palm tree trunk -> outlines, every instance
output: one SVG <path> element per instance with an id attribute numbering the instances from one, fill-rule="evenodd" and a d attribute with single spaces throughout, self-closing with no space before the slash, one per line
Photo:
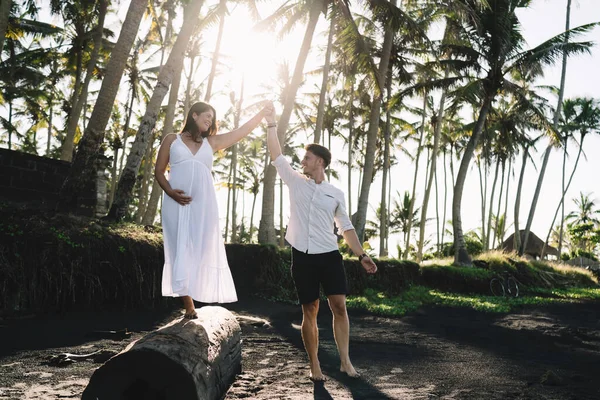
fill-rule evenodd
<path id="1" fill-rule="evenodd" d="M 280 143 L 285 143 L 285 135 L 289 125 L 289 121 L 293 110 L 297 91 L 303 80 L 303 72 L 305 64 L 311 45 L 312 40 L 317 23 L 324 6 L 324 4 L 315 2 L 310 11 L 309 20 L 295 67 L 291 82 L 285 90 L 285 98 L 283 110 L 278 122 L 277 132 L 278 138 Z M 274 223 L 274 195 L 276 175 L 275 167 L 269 164 L 266 169 L 263 182 L 263 192 L 261 218 L 259 226 L 258 239 L 259 243 L 268 243 L 275 244 L 276 242 Z M 321 4 L 323 7 L 317 7 L 317 4 Z"/>
<path id="2" fill-rule="evenodd" d="M 127 110 L 127 114 L 123 129 L 123 152 L 122 152 L 119 164 L 119 176 L 122 171 L 124 167 L 127 145 L 127 141 L 129 134 L 129 130 L 131 119 L 133 115 L 133 109 L 135 98 L 136 89 L 134 88 L 135 83 L 132 83 L 132 87 L 130 89 L 130 95 L 129 102 Z M 111 204 L 114 196 L 114 192 L 111 195 Z"/>
<path id="3" fill-rule="evenodd" d="M 412 193 L 410 203 L 408 215 L 409 215 L 408 225 L 407 229 L 408 233 L 405 243 L 405 249 L 403 257 L 404 259 L 408 259 L 410 244 L 410 233 L 412 229 L 412 217 L 414 209 L 414 204 L 416 196 L 416 189 L 418 174 L 419 165 L 419 161 L 422 150 L 422 145 L 424 137 L 424 131 L 426 114 L 427 106 L 427 91 L 423 95 L 423 106 L 421 124 L 421 129 L 415 162 L 415 171 L 413 181 Z"/>
<path id="4" fill-rule="evenodd" d="M 140 23 L 147 6 L 147 0 L 131 0 L 118 40 L 114 47 L 104 75 L 103 81 L 88 125 L 79 143 L 77 152 L 67 177 L 61 189 L 59 207 L 63 210 L 77 211 L 86 208 L 82 201 L 85 191 L 95 181 L 96 173 L 96 162 L 105 134 L 106 126 L 110 118 L 114 102 L 119 88 L 119 84 L 131 49 L 138 32 Z"/>
<path id="5" fill-rule="evenodd" d="M 529 234 L 536 208 L 544 177 L 550 154 L 553 147 L 552 140 L 545 151 L 542 165 L 540 171 L 533 199 L 531 205 L 524 235 L 522 246 L 519 250 L 519 255 L 522 255 L 527 245 Z M 556 131 L 558 127 L 559 119 L 561 113 L 565 86 L 567 62 L 567 55 L 565 50 L 563 53 L 560 87 L 558 95 L 558 102 L 554 117 L 553 126 Z M 568 32 L 570 27 L 570 13 L 572 0 L 567 0 L 565 32 Z M 565 43 L 568 43 L 568 34 L 565 38 Z"/>
<path id="6" fill-rule="evenodd" d="M 369 121 L 369 128 L 367 134 L 367 138 L 366 153 L 364 161 L 364 168 L 360 193 L 354 226 L 360 242 L 363 243 L 370 189 L 373 178 L 375 172 L 374 167 L 378 133 L 382 101 L 382 94 L 374 97 L 371 109 Z M 385 29 L 383 45 L 382 46 L 380 62 L 378 69 L 379 88 L 385 89 L 395 32 L 389 27 Z M 390 2 L 394 7 L 396 4 L 396 0 L 391 0 Z"/>
<path id="7" fill-rule="evenodd" d="M 178 97 L 179 90 L 181 82 L 181 78 L 183 66 L 183 58 L 174 73 L 173 81 L 169 93 L 169 101 L 167 106 L 161 139 L 161 142 L 170 133 L 174 132 L 173 124 Z M 142 220 L 142 225 L 152 225 L 156 216 L 159 201 L 163 190 L 155 179 L 152 188 L 152 193 L 147 206 L 146 211 Z"/>
<path id="8" fill-rule="evenodd" d="M 99 0 L 99 7 L 98 22 L 94 36 L 94 47 L 89 59 L 86 71 L 85 79 L 80 89 L 80 93 L 77 93 L 68 120 L 67 131 L 65 139 L 61 148 L 61 160 L 67 161 L 71 161 L 73 152 L 73 142 L 81 114 L 87 99 L 87 94 L 90 83 L 100 55 L 100 49 L 102 45 L 105 18 L 107 13 L 109 0 Z"/>
<path id="9" fill-rule="evenodd" d="M 505 220 L 503 234 L 507 232 L 508 230 L 508 202 L 510 185 L 512 168 L 513 161 L 511 156 L 509 160 L 509 164 L 508 173 L 506 179 L 506 185 L 505 200 L 504 211 L 503 215 L 505 216 Z M 498 240 L 498 246 L 499 246 L 503 243 L 504 239 L 504 237 L 499 237 Z"/>
<path id="10" fill-rule="evenodd" d="M 434 175 L 435 191 L 435 195 L 436 217 L 436 226 L 437 236 L 436 251 L 438 255 L 439 253 L 441 248 L 440 237 L 440 229 L 439 206 L 439 196 L 438 177 L 438 173 L 437 168 Z"/>
<path id="11" fill-rule="evenodd" d="M 562 189 L 562 194 L 561 199 L 553 217 L 552 223 L 545 242 L 543 246 L 540 258 L 544 256 L 547 243 L 550 237 L 558 212 L 562 206 L 563 212 L 563 216 L 562 218 L 559 236 L 559 258 L 562 243 L 560 243 L 562 239 L 564 224 L 564 200 L 568 191 L 579 162 L 583 147 L 583 141 L 586 135 L 582 135 L 582 137 L 579 146 L 578 154 L 572 171 L 569 177 L 566 187 L 564 183 L 564 176 L 563 176 Z M 565 173 L 564 168 L 565 164 L 563 161 L 563 175 Z M 565 153 L 564 157 L 566 157 L 566 142 L 565 145 Z"/>
<path id="12" fill-rule="evenodd" d="M 152 174 L 152 167 L 154 164 L 154 148 L 155 136 L 152 132 L 151 138 L 148 142 L 147 148 L 143 160 L 143 165 L 141 181 L 141 185 L 137 211 L 135 217 L 135 222 L 140 224 L 146 211 L 149 199 L 148 196 L 150 189 L 150 185 Z"/>
<path id="13" fill-rule="evenodd" d="M 233 167 L 233 161 L 231 161 L 228 175 L 227 184 L 228 191 L 227 192 L 227 198 L 226 209 L 225 216 L 226 214 L 225 228 L 224 239 L 227 239 L 229 231 L 229 228 L 230 214 L 229 214 L 231 202 L 232 181 Z"/>
<path id="14" fill-rule="evenodd" d="M 250 244 L 252 241 L 254 230 L 253 224 L 255 208 L 257 197 L 258 192 L 254 192 L 253 195 L 253 200 L 252 204 L 250 222 L 249 232 Z"/>
<path id="15" fill-rule="evenodd" d="M 332 46 L 335 28 L 333 15 L 330 15 L 330 22 L 327 46 L 325 57 L 325 62 L 323 68 L 322 79 L 317 112 L 317 116 L 313 143 L 319 143 L 320 138 L 323 127 L 324 114 L 325 108 L 325 97 L 328 90 L 328 82 L 330 65 Z"/>
<path id="16" fill-rule="evenodd" d="M 3 46 L 6 33 L 8 27 L 8 23 L 10 15 L 10 11 L 12 6 L 12 0 L 1 0 L 0 3 L 0 55 L 2 54 Z"/>
<path id="17" fill-rule="evenodd" d="M 118 157 L 119 147 L 114 147 L 114 151 L 113 164 L 111 170 L 111 195 L 114 193 L 114 188 L 116 185 L 118 181 L 117 182 L 118 164 Z M 111 206 L 113 199 L 110 195 L 109 200 L 109 207 Z"/>
<path id="18" fill-rule="evenodd" d="M 237 243 L 237 184 L 238 186 L 237 177 L 237 167 L 238 147 L 235 143 L 232 150 L 232 167 L 233 171 L 232 176 L 232 226 L 231 243 Z M 234 129 L 238 129 L 241 115 L 241 109 L 243 101 L 244 91 L 244 79 L 242 76 L 240 94 L 240 98 L 236 105 L 236 109 L 234 119 Z"/>
<path id="19" fill-rule="evenodd" d="M 190 60 L 190 71 L 187 80 L 185 95 L 184 106 L 184 111 L 183 115 L 187 116 L 188 113 L 191 106 L 192 101 L 191 97 L 192 85 L 194 81 L 194 70 L 196 67 L 194 66 L 195 62 L 196 56 L 192 56 Z"/>
<path id="20" fill-rule="evenodd" d="M 517 252 L 521 252 L 521 236 L 519 226 L 519 222 L 520 204 L 522 188 L 523 181 L 527 159 L 529 155 L 529 149 L 526 145 L 523 150 L 523 157 L 520 175 L 519 178 L 516 196 L 515 202 L 514 215 L 514 225 L 515 229 L 514 242 L 514 248 Z"/>
<path id="21" fill-rule="evenodd" d="M 12 136 L 13 130 L 14 128 L 12 123 L 13 111 L 13 102 L 12 98 L 11 98 L 8 103 L 9 103 L 8 112 L 9 113 L 8 118 L 8 123 L 9 127 L 8 134 L 8 149 L 11 150 L 12 144 Z"/>
<path id="22" fill-rule="evenodd" d="M 221 43 L 224 29 L 225 17 L 227 12 L 227 8 L 226 6 L 227 0 L 220 0 L 219 5 L 219 19 L 220 17 L 218 33 L 212 59 L 211 69 L 208 78 L 207 87 L 204 102 L 210 102 L 211 95 L 213 83 L 216 73 L 220 52 Z"/>
<path id="23" fill-rule="evenodd" d="M 137 175 L 143 154 L 156 122 L 162 101 L 168 91 L 174 75 L 176 67 L 182 60 L 186 48 L 197 24 L 199 15 L 203 0 L 194 0 L 187 5 L 184 11 L 184 23 L 165 64 L 160 70 L 154 90 L 139 128 L 125 167 L 119 181 L 114 203 L 107 216 L 108 219 L 119 220 L 125 216 L 132 197 Z"/>
<path id="24" fill-rule="evenodd" d="M 481 236 L 482 246 L 485 242 L 485 238 L 486 228 L 485 223 L 487 195 L 484 185 L 482 167 L 481 168 L 482 160 L 480 159 L 476 161 L 478 169 L 479 180 L 480 188 L 481 210 Z"/>
<path id="25" fill-rule="evenodd" d="M 417 253 L 417 262 L 421 262 L 422 260 L 424 242 L 426 219 L 427 221 L 427 209 L 434 177 L 436 172 L 437 156 L 439 149 L 439 141 L 444 113 L 446 93 L 445 89 L 441 95 L 438 115 L 436 117 L 436 122 L 434 128 L 433 148 L 431 154 L 431 158 L 429 176 L 427 183 L 427 187 L 424 194 L 424 198 L 421 213 L 418 248 Z M 449 74 L 447 71 L 445 74 L 447 79 Z"/>
<path id="26" fill-rule="evenodd" d="M 487 94 L 483 101 L 479 114 L 478 119 L 472 134 L 464 150 L 455 185 L 452 209 L 452 215 L 455 249 L 455 259 L 454 263 L 457 265 L 472 266 L 472 261 L 466 249 L 462 228 L 461 208 L 462 202 L 462 196 L 469 166 L 471 160 L 482 133 L 485 121 L 493 100 L 493 95 Z"/>
<path id="27" fill-rule="evenodd" d="M 443 154 L 444 174 L 444 199 L 443 214 L 441 228 L 441 246 L 443 247 L 444 243 L 444 239 L 446 228 L 445 230 L 447 207 L 447 179 L 446 158 L 446 153 L 444 150 Z M 441 247 L 440 250 L 441 252 Z"/>
<path id="28" fill-rule="evenodd" d="M 489 205 L 487 224 L 487 235 L 484 242 L 484 247 L 485 251 L 490 249 L 490 239 L 492 236 L 492 229 L 493 209 L 494 199 L 496 186 L 499 173 L 499 169 L 500 162 L 497 158 L 496 162 L 494 179 L 490 198 Z"/>
<path id="29" fill-rule="evenodd" d="M 498 195 L 498 204 L 495 222 L 494 232 L 492 241 L 491 245 L 493 250 L 496 246 L 496 239 L 499 235 L 498 234 L 499 221 L 501 214 L 502 197 L 504 188 L 505 172 L 505 159 L 502 159 L 501 164 L 502 162 L 502 167 L 501 182 L 500 191 Z"/>
<path id="30" fill-rule="evenodd" d="M 348 112 L 348 121 L 349 119 L 348 128 L 348 191 L 348 215 L 352 216 L 352 164 L 353 136 L 353 132 L 354 116 L 353 111 L 354 89 L 354 81 L 352 76 L 351 79 L 351 86 L 349 95 Z"/>
<path id="31" fill-rule="evenodd" d="M 386 111 L 386 120 L 384 134 L 384 156 L 382 176 L 382 187 L 380 211 L 380 230 L 379 234 L 380 238 L 379 251 L 379 256 L 384 257 L 388 255 L 388 250 L 386 246 L 386 241 L 388 234 L 388 222 L 387 218 L 388 212 L 388 206 L 386 193 L 387 189 L 388 174 L 390 162 L 390 146 L 391 124 L 391 111 L 389 107 L 387 107 L 391 98 L 391 84 L 392 78 L 391 67 L 388 71 L 388 77 L 386 85 L 387 94 Z"/>
<path id="32" fill-rule="evenodd" d="M 279 201 L 280 199 L 279 206 L 279 228 L 280 226 L 279 233 L 280 233 L 279 238 L 279 245 L 280 247 L 284 247 L 285 241 L 284 242 L 285 235 L 284 230 L 285 232 L 283 221 L 283 182 L 280 178 L 279 183 Z"/>
<path id="33" fill-rule="evenodd" d="M 231 196 L 232 203 L 231 210 L 231 243 L 236 243 L 237 241 L 237 182 L 237 166 L 238 148 L 237 143 L 232 146 L 232 173 Z"/>
<path id="34" fill-rule="evenodd" d="M 53 100 L 54 100 L 52 95 L 49 101 L 49 112 L 48 127 L 47 138 L 46 153 L 46 157 L 50 157 L 51 144 L 53 128 L 53 111 L 54 107 Z"/>

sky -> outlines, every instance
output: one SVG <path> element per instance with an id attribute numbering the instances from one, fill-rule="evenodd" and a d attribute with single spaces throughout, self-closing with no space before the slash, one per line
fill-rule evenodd
<path id="1" fill-rule="evenodd" d="M 244 76 L 246 98 L 251 99 L 253 95 L 264 92 L 263 83 L 273 82 L 278 64 L 287 62 L 292 70 L 295 63 L 304 31 L 302 26 L 280 39 L 275 31 L 260 32 L 253 31 L 254 24 L 243 6 L 235 5 L 230 8 L 230 16 L 226 19 L 225 32 L 222 44 L 223 62 L 231 67 L 222 72 L 215 81 L 215 92 L 211 101 L 221 116 L 230 105 L 228 92 L 239 89 L 241 80 Z M 517 12 L 522 24 L 523 34 L 529 46 L 533 47 L 564 30 L 566 0 L 533 0 L 530 8 Z M 600 80 L 597 75 L 600 70 L 600 48 L 597 44 L 592 50 L 592 54 L 569 58 L 567 70 L 565 97 L 589 97 L 600 98 Z M 549 229 L 554 211 L 560 199 L 562 155 L 557 149 L 551 155 L 532 228 L 538 236 L 545 238 Z M 575 208 L 571 200 L 581 192 L 593 193 L 593 197 L 600 199 L 600 180 L 595 177 L 600 171 L 600 135 L 590 135 L 586 140 L 585 151 L 567 196 L 567 212 Z M 469 171 L 463 197 L 463 231 L 475 229 L 481 224 L 479 179 L 476 168 Z M 573 0 L 571 15 L 571 28 L 600 20 L 600 0 Z M 398 155 L 400 161 L 392 170 L 392 194 L 411 190 L 415 164 L 404 156 Z M 321 17 L 304 72 L 311 71 L 323 66 L 327 24 Z M 210 67 L 210 59 L 216 38 L 217 24 L 204 31 L 201 52 L 204 56 L 195 78 L 199 86 L 204 83 Z M 520 226 L 524 227 L 538 177 L 538 173 L 530 162 L 527 167 L 522 195 Z M 560 65 L 546 70 L 544 78 L 534 84 L 558 86 L 560 81 Z M 369 217 L 373 217 L 381 192 L 381 179 L 377 176 L 371 190 Z M 517 175 L 511 183 L 508 215 L 509 231 L 512 231 L 514 198 Z M 308 81 L 299 93 L 318 91 L 320 83 L 320 77 Z M 334 159 L 343 158 L 346 150 L 342 143 L 334 142 L 331 149 Z M 337 163 L 341 180 L 332 180 L 333 184 L 347 191 L 345 170 Z M 269 14 L 279 2 L 258 2 L 263 17 Z M 541 142 L 537 152 L 532 154 L 533 161 L 539 168 L 545 144 Z M 600 28 L 596 28 L 583 39 L 600 42 Z M 122 22 L 129 1 L 122 0 L 119 9 L 119 16 Z M 309 142 L 311 133 L 297 135 L 298 144 Z M 428 218 L 435 218 L 435 204 L 432 196 L 429 206 Z M 118 34 L 120 22 L 114 17 L 108 26 Z M 426 237 L 432 237 L 436 232 L 433 223 L 428 223 Z M 390 240 L 390 254 L 395 257 L 395 237 Z M 247 195 L 245 214 L 248 218 L 251 198 Z M 287 221 L 287 192 L 284 196 L 285 221 Z M 353 204 L 357 204 L 357 188 L 352 190 Z M 219 190 L 218 194 L 225 204 L 226 190 Z M 372 239 L 370 245 L 377 251 L 378 239 Z M 417 202 L 421 201 L 423 190 L 417 189 Z M 221 206 L 220 213 L 223 224 L 225 217 L 225 208 Z M 574 158 L 572 155 L 566 170 L 571 171 Z M 520 156 L 513 169 L 518 172 L 520 168 Z M 359 179 L 356 174 L 352 179 L 356 185 Z M 280 200 L 276 194 L 276 210 Z M 422 162 L 419 170 L 424 171 L 425 167 Z M 48 20 L 43 12 L 40 18 Z M 254 218 L 257 226 L 259 216 Z M 251 115 L 247 114 L 244 119 L 249 119 Z M 447 219 L 452 217 L 448 210 Z M 273 92 L 272 99 L 277 98 Z"/>

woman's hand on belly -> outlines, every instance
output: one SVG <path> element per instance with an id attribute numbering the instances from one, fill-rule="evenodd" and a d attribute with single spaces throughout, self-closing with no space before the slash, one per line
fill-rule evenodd
<path id="1" fill-rule="evenodd" d="M 192 197 L 186 195 L 184 191 L 179 189 L 172 189 L 171 191 L 166 194 L 178 203 L 178 204 L 182 205 L 186 205 L 188 204 L 192 201 Z"/>

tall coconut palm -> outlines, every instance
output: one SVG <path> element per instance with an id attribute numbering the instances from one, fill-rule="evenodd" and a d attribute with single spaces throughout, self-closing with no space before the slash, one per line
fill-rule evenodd
<path id="1" fill-rule="evenodd" d="M 14 16 L 10 17 L 3 49 L 7 56 L 0 66 L 0 87 L 2 94 L 2 105 L 7 107 L 7 118 L 0 117 L 0 121 L 7 134 L 8 149 L 11 149 L 13 135 L 20 135 L 17 129 L 18 122 L 13 120 L 15 112 L 15 106 L 18 99 L 30 97 L 34 98 L 39 97 L 36 93 L 40 90 L 46 80 L 44 68 L 48 65 L 50 60 L 49 56 L 55 54 L 51 49 L 41 47 L 39 40 L 55 34 L 62 33 L 62 29 L 51 25 L 26 18 L 31 14 L 27 10 L 23 11 L 14 2 L 12 6 Z"/>
<path id="2" fill-rule="evenodd" d="M 183 24 L 167 60 L 159 74 L 156 85 L 143 117 L 125 167 L 119 181 L 113 204 L 107 215 L 107 219 L 120 220 L 125 217 L 132 199 L 134 187 L 141 162 L 156 122 L 161 104 L 171 84 L 177 65 L 181 63 L 193 32 L 198 24 L 200 10 L 203 4 L 203 0 L 193 0 L 185 7 Z"/>
<path id="3" fill-rule="evenodd" d="M 8 23 L 12 6 L 12 0 L 2 0 L 0 3 L 0 58 L 2 53 L 6 32 L 8 27 Z"/>
<path id="4" fill-rule="evenodd" d="M 600 214 L 600 210 L 596 202 L 596 199 L 592 198 L 592 193 L 585 194 L 581 191 L 578 198 L 574 198 L 573 201 L 577 207 L 577 210 L 570 213 L 565 219 L 572 221 L 573 225 L 578 225 L 592 223 L 596 225 L 600 224 L 600 219 L 596 215 Z"/>
<path id="5" fill-rule="evenodd" d="M 183 61 L 175 69 L 173 79 L 169 93 L 169 98 L 162 129 L 161 141 L 170 133 L 174 132 L 174 119 L 180 86 L 183 67 Z M 160 197 L 162 193 L 162 189 L 156 180 L 154 182 L 152 188 L 152 192 L 146 208 L 144 216 L 141 222 L 144 225 L 149 225 L 153 224 L 156 214 Z"/>
<path id="6" fill-rule="evenodd" d="M 227 4 L 227 0 L 220 0 L 217 7 L 216 11 L 219 17 L 219 25 L 218 32 L 215 44 L 215 49 L 213 53 L 210 73 L 208 77 L 207 86 L 204 99 L 205 102 L 209 102 L 212 94 L 212 88 L 215 76 L 216 76 L 218 63 L 220 54 L 220 50 L 225 23 L 225 18 L 228 13 Z"/>
<path id="7" fill-rule="evenodd" d="M 328 85 L 330 78 L 329 74 L 331 61 L 331 56 L 333 44 L 333 40 L 335 31 L 335 19 L 332 14 L 336 8 L 332 8 L 330 14 L 330 23 L 328 33 L 328 37 L 324 63 L 322 73 L 322 80 L 319 95 L 319 101 L 317 109 L 317 114 L 313 142 L 315 143 L 319 143 L 323 127 L 323 123 L 325 111 L 325 99 L 328 89 Z"/>
<path id="8" fill-rule="evenodd" d="M 297 3 L 285 4 L 276 11 L 268 20 L 272 20 L 292 12 L 293 17 L 287 22 L 286 30 L 304 16 L 308 15 L 308 21 L 301 46 L 291 79 L 285 89 L 283 105 L 283 109 L 278 121 L 277 133 L 280 143 L 285 143 L 285 136 L 289 126 L 290 118 L 294 109 L 296 94 L 303 80 L 303 73 L 305 64 L 311 45 L 315 29 L 320 16 L 325 10 L 325 0 L 313 0 L 309 1 L 301 1 Z M 274 166 L 268 164 L 264 177 L 263 183 L 262 206 L 258 237 L 259 243 L 276 243 L 274 223 L 274 202 L 276 171 Z"/>
<path id="9" fill-rule="evenodd" d="M 579 149 L 575 161 L 573 168 L 567 183 L 565 184 L 564 167 L 565 163 L 563 159 L 563 182 L 562 195 L 554 215 L 549 232 L 543 247 L 541 257 L 543 257 L 545 249 L 545 245 L 551 235 L 552 229 L 560 208 L 564 208 L 564 199 L 569 188 L 578 165 L 583 149 L 584 138 L 590 133 L 600 133 L 600 108 L 595 100 L 588 98 L 579 98 L 571 101 L 569 100 L 564 101 L 563 112 L 567 125 L 563 137 L 565 140 L 564 145 L 566 153 L 567 140 L 569 136 L 569 132 L 574 130 L 579 132 L 580 138 L 578 145 Z M 564 215 L 560 227 L 559 234 L 562 235 L 564 226 Z M 561 242 L 559 238 L 559 250 L 561 247 Z"/>
<path id="10" fill-rule="evenodd" d="M 523 242 L 518 250 L 519 254 L 522 255 L 527 244 L 530 230 L 533 220 L 544 178 L 546 169 L 551 152 L 556 143 L 551 140 L 548 145 L 545 151 L 537 182 L 528 217 L 523 238 Z M 561 77 L 557 105 L 554 115 L 553 124 L 553 129 L 556 131 L 558 127 L 565 87 L 568 53 L 566 49 L 562 53 L 562 62 Z M 572 0 L 567 0 L 565 27 L 566 34 L 563 37 L 563 43 L 566 47 L 569 43 L 570 37 L 568 33 L 570 29 L 570 16 Z"/>
<path id="11" fill-rule="evenodd" d="M 565 42 L 565 37 L 589 31 L 594 25 L 583 26 L 557 36 L 530 50 L 522 50 L 525 42 L 520 30 L 520 24 L 516 14 L 516 9 L 530 6 L 531 0 L 493 0 L 485 2 L 474 0 L 461 0 L 453 4 L 459 12 L 452 17 L 458 17 L 463 28 L 461 33 L 465 43 L 448 45 L 448 52 L 461 56 L 463 61 L 454 65 L 462 71 L 474 71 L 480 76 L 474 80 L 470 77 L 468 85 L 459 88 L 451 95 L 458 99 L 471 99 L 475 96 L 480 99 L 476 122 L 471 136 L 464 151 L 455 184 L 452 210 L 455 245 L 455 264 L 460 265 L 472 265 L 470 257 L 467 252 L 463 235 L 461 209 L 463 191 L 469 166 L 476 148 L 482 136 L 487 116 L 500 90 L 515 96 L 519 101 L 535 110 L 534 115 L 542 122 L 546 121 L 543 113 L 522 94 L 524 88 L 509 79 L 510 74 L 518 72 L 541 73 L 545 66 L 553 64 L 561 53 L 574 54 L 589 52 L 591 42 L 571 43 Z"/>
<path id="12" fill-rule="evenodd" d="M 93 184 L 96 174 L 96 163 L 105 134 L 105 130 L 111 115 L 113 105 L 119 88 L 119 84 L 146 8 L 147 0 L 131 0 L 118 40 L 111 53 L 98 96 L 91 116 L 82 138 L 78 145 L 77 151 L 68 175 L 61 189 L 59 208 L 76 212 L 88 212 L 87 208 L 83 199 L 86 190 Z"/>
<path id="13" fill-rule="evenodd" d="M 87 100 L 87 92 L 95 70 L 100 57 L 100 50 L 102 46 L 104 29 L 104 23 L 108 9 L 109 0 L 98 0 L 97 21 L 96 26 L 92 34 L 93 40 L 93 49 L 87 64 L 85 78 L 82 84 L 74 87 L 79 92 L 74 92 L 72 107 L 68 118 L 66 135 L 61 148 L 61 160 L 70 161 L 72 158 L 75 134 L 84 105 Z"/>
<path id="14" fill-rule="evenodd" d="M 368 202 L 371 184 L 373 180 L 374 172 L 375 156 L 376 144 L 379 131 L 379 126 L 382 101 L 381 94 L 374 96 L 369 121 L 369 128 L 367 134 L 367 141 L 360 195 L 358 201 L 358 205 L 354 223 L 359 240 L 363 241 L 365 227 Z M 388 71 L 392 48 L 398 25 L 398 20 L 394 25 L 388 15 L 382 18 L 385 27 L 383 43 L 381 48 L 379 65 L 377 71 L 377 86 L 380 88 L 385 88 L 388 77 Z M 396 0 L 392 0 L 389 4 L 390 9 L 397 9 L 396 4 Z"/>

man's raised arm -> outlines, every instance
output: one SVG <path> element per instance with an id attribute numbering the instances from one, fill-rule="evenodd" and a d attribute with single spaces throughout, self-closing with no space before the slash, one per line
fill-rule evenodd
<path id="1" fill-rule="evenodd" d="M 266 115 L 265 118 L 268 124 L 267 127 L 267 143 L 268 149 L 270 153 L 272 161 L 276 160 L 282 153 L 277 134 L 277 124 L 275 120 L 275 114 L 274 109 L 271 113 Z"/>

